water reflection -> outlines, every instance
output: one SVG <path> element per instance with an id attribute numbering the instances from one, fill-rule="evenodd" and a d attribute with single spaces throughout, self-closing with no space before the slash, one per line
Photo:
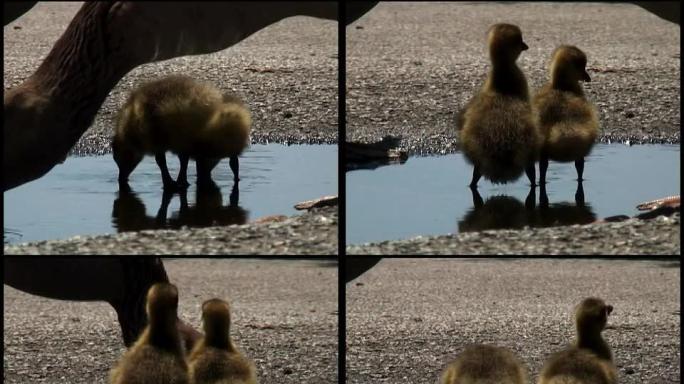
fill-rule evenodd
<path id="1" fill-rule="evenodd" d="M 197 186 L 195 205 L 189 206 L 187 196 L 187 190 L 177 192 L 180 200 L 180 209 L 169 217 L 168 212 L 169 205 L 175 193 L 168 191 L 164 191 L 161 203 L 156 216 L 148 216 L 143 202 L 133 190 L 127 185 L 122 185 L 119 190 L 118 197 L 114 200 L 112 212 L 112 223 L 118 232 L 137 231 L 148 229 L 178 229 L 183 226 L 198 227 L 237 225 L 245 224 L 248 220 L 249 212 L 238 205 L 239 199 L 239 184 L 235 182 L 229 197 L 229 204 L 224 206 L 221 191 L 216 182 L 212 181 Z"/>
<path id="2" fill-rule="evenodd" d="M 354 162 L 350 161 L 346 162 L 346 171 L 363 170 L 372 170 L 381 167 L 391 165 L 399 165 L 403 164 L 408 160 L 405 158 L 389 158 L 385 159 L 377 159 L 368 161 L 358 162 Z"/>
<path id="3" fill-rule="evenodd" d="M 586 204 L 582 182 L 578 182 L 575 194 L 575 202 L 561 202 L 550 204 L 545 185 L 540 186 L 540 195 L 539 206 L 536 205 L 536 195 L 535 188 L 531 186 L 524 202 L 512 196 L 502 195 L 493 196 L 484 201 L 476 188 L 471 188 L 473 206 L 458 223 L 458 232 L 467 232 L 497 229 L 521 229 L 526 226 L 533 227 L 544 227 L 579 224 L 586 224 L 596 221 L 596 216 L 590 205 Z"/>
<path id="4" fill-rule="evenodd" d="M 535 200 L 535 188 L 531 187 L 528 193 L 525 204 L 513 196 L 502 195 L 498 195 L 488 198 L 486 202 L 484 201 L 476 188 L 471 188 L 473 206 L 458 223 L 458 232 L 466 232 L 479 231 L 493 229 L 520 229 L 527 225 L 533 221 Z"/>
<path id="5" fill-rule="evenodd" d="M 588 224 L 596 221 L 597 217 L 592 208 L 589 204 L 585 203 L 585 199 L 583 185 L 579 180 L 575 194 L 575 203 L 569 202 L 562 202 L 549 205 L 545 184 L 540 186 L 540 203 L 535 220 L 532 226 L 541 227 L 546 227 L 563 225 Z"/>

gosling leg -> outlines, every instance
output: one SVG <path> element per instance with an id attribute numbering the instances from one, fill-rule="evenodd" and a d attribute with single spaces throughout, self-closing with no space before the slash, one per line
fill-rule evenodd
<path id="1" fill-rule="evenodd" d="M 480 178 L 481 178 L 481 174 L 478 167 L 476 166 L 474 166 L 473 171 L 472 181 L 471 181 L 470 185 L 469 185 L 471 189 L 475 189 L 477 188 L 477 184 Z"/>
<path id="2" fill-rule="evenodd" d="M 549 204 L 549 201 L 545 185 L 544 183 L 540 184 L 540 207 L 543 208 L 548 208 Z"/>
<path id="3" fill-rule="evenodd" d="M 173 192 L 169 190 L 165 189 L 162 196 L 162 201 L 156 215 L 155 219 L 156 229 L 160 229 L 165 227 L 167 222 L 168 211 L 168 207 L 173 196 Z"/>
<path id="4" fill-rule="evenodd" d="M 581 158 L 581 159 L 575 161 L 575 166 L 577 171 L 578 177 L 577 181 L 583 181 L 584 160 L 584 158 Z"/>
<path id="5" fill-rule="evenodd" d="M 472 197 L 473 205 L 476 209 L 480 208 L 484 206 L 484 202 L 483 199 L 476 188 L 471 188 Z"/>
<path id="6" fill-rule="evenodd" d="M 234 181 L 235 183 L 239 182 L 240 178 L 239 177 L 239 163 L 238 156 L 231 156 L 229 162 L 230 167 L 234 175 Z"/>
<path id="7" fill-rule="evenodd" d="M 531 187 L 535 187 L 536 185 L 536 178 L 535 165 L 533 160 L 526 168 L 526 173 L 528 178 L 530 182 Z"/>
<path id="8" fill-rule="evenodd" d="M 536 205 L 536 190 L 535 186 L 531 186 L 525 201 L 525 206 L 527 210 L 534 210 Z"/>
<path id="9" fill-rule="evenodd" d="M 234 183 L 231 192 L 229 196 L 229 202 L 231 207 L 237 207 L 239 202 L 239 188 L 238 183 Z"/>
<path id="10" fill-rule="evenodd" d="M 180 168 L 179 174 L 177 178 L 176 184 L 181 188 L 186 189 L 189 185 L 187 178 L 187 168 L 189 160 L 189 155 L 185 154 L 179 154 Z"/>
<path id="11" fill-rule="evenodd" d="M 175 182 L 170 175 L 167 166 L 165 158 L 165 153 L 161 152 L 156 154 L 155 159 L 161 171 L 164 189 L 173 189 L 177 187 Z"/>
<path id="12" fill-rule="evenodd" d="M 219 161 L 218 159 L 208 158 L 199 158 L 196 160 L 197 170 L 197 185 L 209 184 L 213 183 L 211 176 L 212 171 Z"/>
<path id="13" fill-rule="evenodd" d="M 548 165 L 548 158 L 546 155 L 542 155 L 540 158 L 539 166 L 540 170 L 540 185 L 544 185 L 546 183 L 546 179 L 545 181 Z"/>

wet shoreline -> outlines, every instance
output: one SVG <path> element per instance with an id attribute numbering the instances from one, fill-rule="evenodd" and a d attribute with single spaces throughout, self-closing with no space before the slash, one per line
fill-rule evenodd
<path id="1" fill-rule="evenodd" d="M 670 217 L 662 216 L 648 220 L 631 219 L 622 222 L 543 228 L 527 228 L 520 230 L 493 230 L 437 236 L 422 236 L 396 241 L 387 241 L 350 246 L 346 246 L 346 253 L 352 255 L 580 255 L 637 255 L 681 255 L 680 235 L 681 231 L 680 215 L 676 214 Z"/>
<path id="2" fill-rule="evenodd" d="M 184 228 L 180 230 L 151 230 L 94 236 L 77 236 L 64 240 L 51 240 L 4 246 L 4 254 L 90 254 L 97 255 L 145 254 L 168 255 L 334 255 L 338 253 L 338 217 L 337 206 L 313 209 L 300 215 L 296 215 L 279 222 L 253 223 L 222 227 Z"/>

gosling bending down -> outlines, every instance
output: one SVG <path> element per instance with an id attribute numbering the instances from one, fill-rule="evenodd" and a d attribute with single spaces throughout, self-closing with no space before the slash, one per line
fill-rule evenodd
<path id="1" fill-rule="evenodd" d="M 142 159 L 145 154 L 153 154 L 161 171 L 164 188 L 187 187 L 187 165 L 190 158 L 196 159 L 198 184 L 211 180 L 211 171 L 222 158 L 230 157 L 229 163 L 233 173 L 235 182 L 239 181 L 239 164 L 238 157 L 248 145 L 251 120 L 249 111 L 241 100 L 231 95 L 222 95 L 218 89 L 206 84 L 199 83 L 186 76 L 180 75 L 174 75 L 149 82 L 132 92 L 119 114 L 115 133 L 112 143 L 113 155 L 119 169 L 119 184 L 126 184 L 129 176 Z M 178 154 L 180 161 L 180 171 L 176 181 L 171 178 L 167 168 L 165 156 L 166 150 Z"/>

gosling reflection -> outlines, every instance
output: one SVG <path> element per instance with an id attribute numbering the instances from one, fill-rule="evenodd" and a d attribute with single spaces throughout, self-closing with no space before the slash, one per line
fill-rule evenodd
<path id="1" fill-rule="evenodd" d="M 162 210 L 164 204 L 162 201 L 162 206 L 155 217 L 146 216 L 146 208 L 143 202 L 131 188 L 127 183 L 120 184 L 118 197 L 114 200 L 112 214 L 112 223 L 118 232 L 139 231 L 149 229 L 154 229 L 165 228 L 166 217 Z M 165 191 L 162 200 L 170 200 L 172 194 Z M 169 206 L 167 201 L 166 206 Z"/>
<path id="2" fill-rule="evenodd" d="M 575 204 L 568 202 L 550 204 L 544 183 L 540 185 L 540 205 L 537 214 L 535 226 L 540 227 L 561 226 L 579 224 L 588 224 L 596 221 L 596 216 L 590 205 L 585 203 L 585 198 L 582 181 L 578 181 L 577 188 L 575 195 Z"/>
<path id="3" fill-rule="evenodd" d="M 239 192 L 238 183 L 235 183 L 229 197 L 229 205 L 224 206 L 221 191 L 217 184 L 212 180 L 197 185 L 196 205 L 188 207 L 187 200 L 184 196 L 185 193 L 181 193 L 181 203 L 180 210 L 169 219 L 169 227 L 175 229 L 179 228 L 183 226 L 198 227 L 239 225 L 244 224 L 248 221 L 248 211 L 238 206 L 239 196 Z"/>
<path id="4" fill-rule="evenodd" d="M 585 197 L 582 183 L 578 182 L 574 204 L 570 202 L 563 202 L 550 204 L 545 185 L 540 185 L 540 198 L 538 208 L 535 203 L 536 199 L 535 188 L 531 187 L 524 203 L 518 199 L 511 196 L 500 195 L 488 198 L 485 203 L 476 188 L 471 188 L 473 203 L 473 207 L 458 223 L 458 232 L 480 231 L 494 229 L 521 229 L 526 226 L 533 227 L 546 227 L 579 224 L 586 224 L 596 221 L 596 216 L 590 205 L 585 202 Z"/>
<path id="5" fill-rule="evenodd" d="M 400 165 L 404 164 L 408 160 L 405 158 L 389 158 L 385 159 L 369 160 L 363 161 L 359 161 L 355 162 L 350 160 L 346 162 L 346 171 L 365 170 L 373 170 L 385 166 L 396 165 Z"/>
<path id="6" fill-rule="evenodd" d="M 458 228 L 459 232 L 464 232 L 479 231 L 493 229 L 521 229 L 533 220 L 536 196 L 534 187 L 531 187 L 524 204 L 519 200 L 511 196 L 499 195 L 488 198 L 486 202 L 484 201 L 476 188 L 471 188 L 473 203 L 473 208 L 468 211 L 462 220 L 458 221 Z"/>
<path id="7" fill-rule="evenodd" d="M 221 226 L 236 224 L 245 224 L 248 220 L 248 211 L 239 206 L 239 184 L 235 183 L 229 196 L 229 205 L 223 207 L 223 200 L 220 188 L 215 182 L 211 181 L 206 183 L 198 184 L 196 192 L 196 201 L 194 206 L 189 206 L 186 189 L 178 192 L 180 200 L 180 209 L 169 217 L 168 208 L 174 194 L 170 191 L 163 191 L 162 200 L 156 216 L 148 216 L 143 202 L 129 186 L 121 185 L 118 196 L 113 203 L 112 218 L 113 225 L 119 232 L 138 231 L 149 229 L 178 229 L 183 226 L 194 227 Z"/>

